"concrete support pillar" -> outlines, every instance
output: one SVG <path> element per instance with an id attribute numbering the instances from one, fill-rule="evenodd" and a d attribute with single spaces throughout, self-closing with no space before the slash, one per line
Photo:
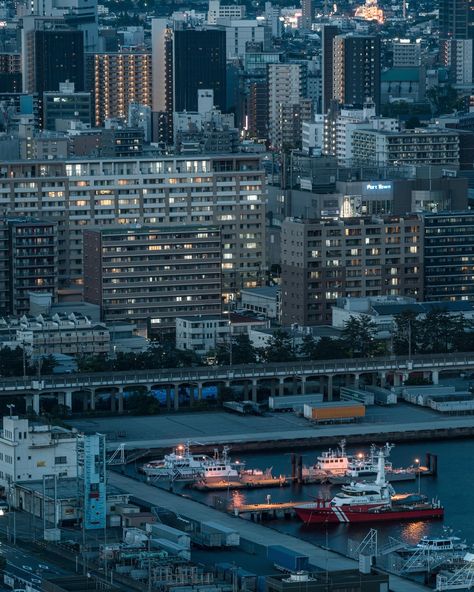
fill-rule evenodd
<path id="1" fill-rule="evenodd" d="M 272 380 L 270 384 L 270 393 L 272 397 L 275 397 L 276 395 L 276 385 L 274 380 Z"/>
<path id="2" fill-rule="evenodd" d="M 279 390 L 278 394 L 279 396 L 283 396 L 284 394 L 284 380 L 281 376 L 279 379 L 279 384 L 278 386 Z"/>
<path id="3" fill-rule="evenodd" d="M 306 394 L 306 376 L 302 375 L 301 378 L 301 394 L 304 395 Z"/>
<path id="4" fill-rule="evenodd" d="M 293 395 L 297 395 L 298 393 L 298 381 L 296 377 L 294 376 L 292 380 L 292 393 Z"/>
<path id="5" fill-rule="evenodd" d="M 171 408 L 171 389 L 170 385 L 168 385 L 165 387 L 166 397 L 166 406 L 169 411 Z"/>
<path id="6" fill-rule="evenodd" d="M 249 400 L 249 396 L 250 386 L 249 382 L 245 381 L 243 387 L 243 392 L 244 400 Z"/>
<path id="7" fill-rule="evenodd" d="M 393 384 L 396 388 L 397 387 L 401 385 L 401 376 L 399 373 L 395 372 L 393 376 Z"/>
<path id="8" fill-rule="evenodd" d="M 68 409 L 72 410 L 72 393 L 71 391 L 67 391 L 64 396 L 64 404 Z"/>
<path id="9" fill-rule="evenodd" d="M 437 370 L 433 370 L 431 375 L 432 381 L 434 385 L 438 385 L 439 383 L 439 371 Z"/>
<path id="10" fill-rule="evenodd" d="M 385 387 L 385 386 L 387 382 L 387 372 L 385 371 L 380 371 L 378 375 L 379 375 L 379 378 L 381 387 Z"/>
<path id="11" fill-rule="evenodd" d="M 195 397 L 194 396 L 194 392 L 195 386 L 194 384 L 190 384 L 189 387 L 189 403 L 191 408 L 194 404 Z"/>
<path id="12" fill-rule="evenodd" d="M 200 381 L 198 384 L 197 382 L 197 399 L 200 403 L 202 401 L 202 397 L 203 385 Z"/>
<path id="13" fill-rule="evenodd" d="M 376 373 L 372 373 L 371 376 L 371 384 L 375 386 L 376 384 L 377 386 L 377 375 Z"/>
<path id="14" fill-rule="evenodd" d="M 359 373 L 355 373 L 354 376 L 353 385 L 355 389 L 359 388 L 360 376 L 360 374 Z"/>
<path id="15" fill-rule="evenodd" d="M 332 401 L 333 399 L 333 375 L 328 375 L 327 378 L 327 392 L 326 390 L 327 395 L 327 399 L 328 401 Z"/>
<path id="16" fill-rule="evenodd" d="M 87 411 L 89 406 L 88 399 L 90 396 L 87 392 L 83 392 L 82 395 L 82 397 L 83 411 Z"/>
<path id="17" fill-rule="evenodd" d="M 33 396 L 31 395 L 26 395 L 25 398 L 25 410 L 28 412 L 33 406 Z"/>
<path id="18" fill-rule="evenodd" d="M 110 397 L 110 408 L 111 412 L 115 412 L 116 410 L 116 395 L 115 391 L 112 391 Z"/>
<path id="19" fill-rule="evenodd" d="M 174 410 L 177 411 L 179 410 L 179 384 L 175 384 L 174 387 Z"/>
<path id="20" fill-rule="evenodd" d="M 91 411 L 95 411 L 95 389 L 91 389 L 90 403 L 90 407 Z"/>
<path id="21" fill-rule="evenodd" d="M 118 412 L 119 414 L 123 414 L 124 408 L 124 396 L 123 389 L 120 389 L 118 393 Z"/>
<path id="22" fill-rule="evenodd" d="M 252 400 L 253 402 L 257 402 L 257 389 L 258 383 L 256 379 L 252 379 Z"/>
<path id="23" fill-rule="evenodd" d="M 33 399 L 32 403 L 33 411 L 37 414 L 39 415 L 40 411 L 40 396 L 38 393 L 34 393 L 36 394 L 33 394 Z"/>

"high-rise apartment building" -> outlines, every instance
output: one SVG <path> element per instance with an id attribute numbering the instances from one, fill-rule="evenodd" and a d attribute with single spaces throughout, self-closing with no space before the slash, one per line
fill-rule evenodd
<path id="1" fill-rule="evenodd" d="M 362 35 L 350 33 L 343 35 L 336 35 L 333 42 L 334 46 L 333 63 L 333 98 L 343 105 L 362 105 L 370 100 L 375 104 L 376 112 L 380 113 L 381 61 L 380 37 L 373 35 Z"/>
<path id="2" fill-rule="evenodd" d="M 322 62 L 321 70 L 322 74 L 322 114 L 326 114 L 328 111 L 333 100 L 333 87 L 334 65 L 334 39 L 340 32 L 337 26 L 330 25 L 324 25 L 321 30 Z"/>
<path id="3" fill-rule="evenodd" d="M 338 298 L 389 295 L 422 298 L 423 291 L 422 256 L 422 242 L 423 238 L 422 223 L 417 215 L 405 217 L 355 218 L 332 222 L 300 220 L 288 218 L 282 223 L 281 248 L 282 280 L 282 324 L 287 325 L 294 323 L 304 325 L 325 324 L 331 321 L 331 308 Z"/>
<path id="4" fill-rule="evenodd" d="M 470 27 L 474 21 L 474 17 L 472 14 L 472 0 L 439 0 L 439 23 L 440 39 L 466 39 L 470 37 Z"/>
<path id="5" fill-rule="evenodd" d="M 392 43 L 393 51 L 393 68 L 419 68 L 422 64 L 423 47 L 421 39 L 412 40 L 410 39 L 398 39 Z"/>
<path id="6" fill-rule="evenodd" d="M 21 315 L 29 311 L 29 292 L 39 291 L 55 294 L 58 280 L 58 259 L 57 226 L 55 222 L 44 219 L 20 218 L 5 218 L 0 221 L 0 279 L 4 280 L 0 284 L 0 304 L 4 314 Z"/>
<path id="7" fill-rule="evenodd" d="M 0 53 L 0 92 L 16 93 L 20 93 L 22 89 L 21 60 L 21 53 Z"/>
<path id="8" fill-rule="evenodd" d="M 221 230 L 223 249 L 223 294 L 234 294 L 242 287 L 257 287 L 261 281 L 265 268 L 265 201 L 264 176 L 259 156 L 248 154 L 233 154 L 220 156 L 185 156 L 77 159 L 36 162 L 3 163 L 0 167 L 0 209 L 22 215 L 47 215 L 58 222 L 59 277 L 61 285 L 82 283 L 82 232 L 85 226 L 101 226 L 117 224 L 218 226 Z"/>
<path id="9" fill-rule="evenodd" d="M 152 332 L 174 329 L 174 318 L 199 314 L 221 314 L 221 294 L 222 252 L 220 228 L 213 226 L 131 226 L 118 225 L 107 228 L 84 230 L 84 294 L 86 301 L 100 305 L 102 318 L 106 322 L 131 319 L 143 331 Z"/>
<path id="10" fill-rule="evenodd" d="M 221 4 L 220 0 L 209 0 L 207 19 L 207 23 L 211 25 L 217 25 L 219 19 L 242 19 L 245 17 L 246 9 L 244 5 L 228 4 Z"/>
<path id="11" fill-rule="evenodd" d="M 301 24 L 304 29 L 311 30 L 311 26 L 314 18 L 314 0 L 301 0 L 302 17 Z"/>
<path id="12" fill-rule="evenodd" d="M 85 74 L 84 55 L 84 35 L 83 31 L 73 29 L 68 27 L 59 21 L 35 19 L 30 23 L 32 28 L 24 28 L 22 33 L 23 81 L 23 92 L 31 93 L 35 92 L 41 94 L 47 91 L 59 91 L 59 84 L 68 81 L 74 84 L 76 91 L 84 91 Z"/>
<path id="13" fill-rule="evenodd" d="M 132 103 L 136 103 L 152 107 L 152 58 L 150 53 L 142 52 L 122 52 L 120 53 L 103 53 L 87 54 L 86 59 L 87 87 L 94 96 L 94 125 L 101 128 L 107 118 L 127 118 L 129 107 Z"/>
<path id="14" fill-rule="evenodd" d="M 271 145 L 276 148 L 282 149 L 290 136 L 292 141 L 290 146 L 294 147 L 293 142 L 294 138 L 292 132 L 296 123 L 292 120 L 292 113 L 299 107 L 304 95 L 305 73 L 303 64 L 294 63 L 272 63 L 267 65 L 268 85 L 268 104 L 269 138 Z M 298 141 L 302 140 L 299 136 Z"/>
<path id="15" fill-rule="evenodd" d="M 464 211 L 453 212 L 424 215 L 424 300 L 439 301 L 474 300 L 474 212 Z"/>

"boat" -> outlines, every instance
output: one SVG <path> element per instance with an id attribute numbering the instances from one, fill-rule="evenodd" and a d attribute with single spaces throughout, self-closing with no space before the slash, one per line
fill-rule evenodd
<path id="1" fill-rule="evenodd" d="M 356 482 L 343 486 L 341 492 L 337 494 L 331 499 L 317 499 L 313 502 L 294 506 L 295 513 L 305 524 L 330 523 L 368 523 L 382 521 L 421 520 L 443 518 L 444 510 L 439 501 L 435 500 L 430 501 L 424 496 L 420 494 L 396 494 L 391 484 L 387 481 L 385 472 L 386 456 L 385 448 L 380 448 L 377 455 L 377 476 L 374 482 Z"/>
<path id="2" fill-rule="evenodd" d="M 342 440 L 337 449 L 329 449 L 317 457 L 317 462 L 311 467 L 303 469 L 303 478 L 316 479 L 335 485 L 349 484 L 355 480 L 374 481 L 377 476 L 377 449 L 376 445 L 371 445 L 369 454 L 358 453 L 357 455 L 348 455 L 345 447 L 346 441 Z M 387 481 L 394 481 L 415 480 L 419 468 L 410 467 L 406 469 L 394 468 L 391 463 L 386 460 L 385 468 Z M 385 456 L 388 457 L 394 445 L 386 443 L 385 448 Z"/>
<path id="3" fill-rule="evenodd" d="M 202 475 L 205 467 L 211 463 L 213 459 L 206 455 L 199 455 L 191 454 L 189 441 L 183 445 L 179 445 L 169 454 L 165 455 L 163 459 L 151 461 L 145 464 L 141 468 L 141 472 L 145 473 L 147 477 L 156 479 L 189 480 L 193 480 Z"/>
<path id="4" fill-rule="evenodd" d="M 463 552 L 469 549 L 469 547 L 464 540 L 459 537 L 453 536 L 447 536 L 433 537 L 423 536 L 416 545 L 408 545 L 398 550 L 397 553 L 400 554 L 413 553 L 423 551 L 433 553 L 440 553 L 455 554 Z"/>

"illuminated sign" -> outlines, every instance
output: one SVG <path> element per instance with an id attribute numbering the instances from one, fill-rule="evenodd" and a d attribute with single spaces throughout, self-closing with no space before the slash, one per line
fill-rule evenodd
<path id="1" fill-rule="evenodd" d="M 373 182 L 371 183 L 367 183 L 365 189 L 366 187 L 366 191 L 388 191 L 392 190 L 392 183 L 390 182 Z"/>

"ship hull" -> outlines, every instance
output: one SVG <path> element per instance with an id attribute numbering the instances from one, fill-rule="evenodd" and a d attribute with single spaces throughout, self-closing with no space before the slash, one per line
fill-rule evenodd
<path id="1" fill-rule="evenodd" d="M 296 507 L 295 511 L 299 519 L 306 524 L 313 524 L 368 523 L 386 521 L 423 520 L 441 519 L 444 515 L 444 509 L 432 507 L 426 508 L 404 508 L 382 510 L 360 510 L 341 507 L 319 508 L 314 508 Z"/>

